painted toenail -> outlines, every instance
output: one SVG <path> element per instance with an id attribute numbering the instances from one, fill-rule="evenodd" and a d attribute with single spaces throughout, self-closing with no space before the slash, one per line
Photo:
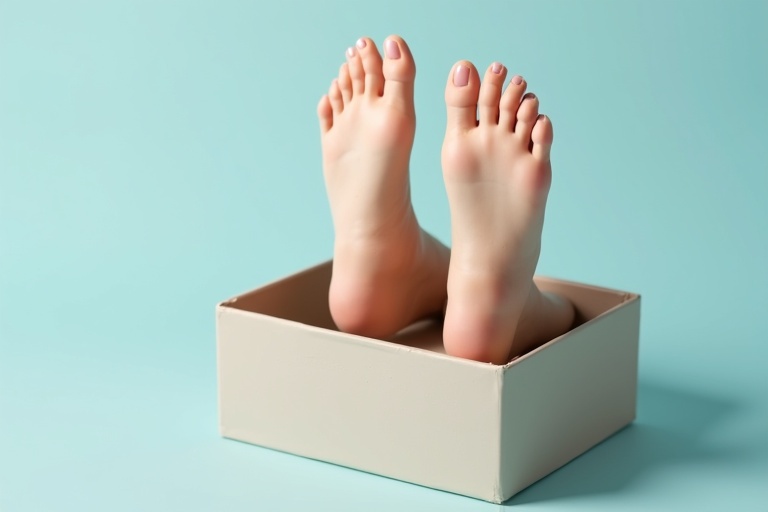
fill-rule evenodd
<path id="1" fill-rule="evenodd" d="M 460 87 L 468 85 L 469 77 L 469 68 L 463 65 L 458 65 L 454 73 L 454 85 Z"/>
<path id="2" fill-rule="evenodd" d="M 391 40 L 385 40 L 385 54 L 387 58 L 392 59 L 399 59 L 401 56 L 399 45 L 395 41 Z"/>
<path id="3" fill-rule="evenodd" d="M 353 57 L 355 53 L 355 51 L 353 47 L 349 47 L 346 52 L 347 56 L 349 57 Z"/>
<path id="4" fill-rule="evenodd" d="M 365 48 L 367 43 L 366 42 L 363 38 L 361 38 L 357 40 L 356 44 L 357 48 L 361 49 Z"/>
<path id="5" fill-rule="evenodd" d="M 523 79 L 520 75 L 515 75 L 511 80 L 511 82 L 515 85 L 519 85 L 522 83 Z"/>
<path id="6" fill-rule="evenodd" d="M 492 66 L 492 72 L 496 74 L 500 74 L 503 68 L 502 64 L 495 62 Z"/>

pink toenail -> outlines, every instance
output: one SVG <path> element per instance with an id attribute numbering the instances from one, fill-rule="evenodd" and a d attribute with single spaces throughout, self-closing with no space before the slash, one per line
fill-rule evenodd
<path id="1" fill-rule="evenodd" d="M 346 52 L 347 56 L 349 57 L 353 57 L 355 53 L 355 51 L 353 47 L 349 47 Z"/>
<path id="2" fill-rule="evenodd" d="M 502 64 L 495 62 L 492 66 L 492 72 L 496 74 L 500 74 L 503 68 Z"/>
<path id="3" fill-rule="evenodd" d="M 511 82 L 515 85 L 519 85 L 522 83 L 523 79 L 521 76 L 517 75 L 515 75 L 511 80 Z"/>
<path id="4" fill-rule="evenodd" d="M 470 72 L 469 68 L 463 65 L 458 65 L 454 73 L 454 85 L 460 87 L 468 85 L 469 77 L 469 72 Z"/>
<path id="5" fill-rule="evenodd" d="M 357 40 L 356 44 L 357 48 L 361 49 L 365 48 L 367 43 L 366 42 L 363 38 L 361 38 Z"/>
<path id="6" fill-rule="evenodd" d="M 401 56 L 399 45 L 395 41 L 391 40 L 386 40 L 384 45 L 385 47 L 385 54 L 387 58 L 392 59 L 399 59 Z"/>

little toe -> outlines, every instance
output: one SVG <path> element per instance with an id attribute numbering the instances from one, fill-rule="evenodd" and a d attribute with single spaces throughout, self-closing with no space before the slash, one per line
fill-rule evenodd
<path id="1" fill-rule="evenodd" d="M 477 113 L 478 95 L 480 87 L 480 81 L 478 73 L 473 64 L 468 61 L 460 61 L 454 65 L 449 76 L 445 93 L 445 99 L 447 107 L 447 121 L 448 129 L 468 130 L 477 126 Z"/>
<path id="2" fill-rule="evenodd" d="M 549 162 L 550 158 L 550 152 L 553 141 L 553 127 L 550 119 L 544 115 L 539 115 L 535 123 L 531 133 L 532 149 L 533 156 L 538 159 L 545 162 Z"/>
<path id="3" fill-rule="evenodd" d="M 318 116 L 320 123 L 321 133 L 325 133 L 332 128 L 333 122 L 333 112 L 331 104 L 328 95 L 324 95 L 319 102 L 317 109 Z"/>
<path id="4" fill-rule="evenodd" d="M 507 70 L 501 63 L 494 62 L 488 69 L 480 87 L 478 106 L 480 122 L 482 124 L 496 125 L 499 120 L 499 102 L 501 97 L 503 85 Z"/>
<path id="5" fill-rule="evenodd" d="M 340 88 L 339 87 L 338 80 L 334 78 L 328 92 L 328 96 L 333 113 L 333 115 L 337 116 L 341 114 L 344 108 L 344 105 Z"/>
<path id="6" fill-rule="evenodd" d="M 517 111 L 519 107 L 527 85 L 525 80 L 519 75 L 514 75 L 510 81 L 500 101 L 499 125 L 511 131 L 515 128 Z"/>
<path id="7" fill-rule="evenodd" d="M 344 104 L 347 104 L 352 98 L 353 92 L 352 88 L 352 84 L 349 71 L 349 67 L 347 63 L 342 64 L 339 72 L 338 83 L 342 96 Z"/>
<path id="8" fill-rule="evenodd" d="M 348 68 L 352 84 L 353 95 L 363 94 L 365 88 L 365 73 L 362 61 L 356 47 L 349 47 L 346 52 Z"/>
<path id="9" fill-rule="evenodd" d="M 514 132 L 527 147 L 530 142 L 531 132 L 538 116 L 538 108 L 539 102 L 537 97 L 532 93 L 526 93 L 517 111 L 517 121 L 515 125 Z"/>
<path id="10" fill-rule="evenodd" d="M 404 100 L 412 105 L 413 101 L 414 85 L 416 70 L 415 62 L 408 46 L 402 38 L 396 35 L 391 35 L 384 41 L 384 52 L 385 58 L 383 64 L 383 74 L 385 79 L 384 86 L 384 97 L 395 100 Z"/>
<path id="11" fill-rule="evenodd" d="M 365 92 L 370 95 L 376 96 L 380 96 L 383 91 L 384 77 L 382 73 L 382 59 L 373 41 L 367 37 L 362 37 L 356 43 L 357 51 L 361 58 L 365 76 Z"/>

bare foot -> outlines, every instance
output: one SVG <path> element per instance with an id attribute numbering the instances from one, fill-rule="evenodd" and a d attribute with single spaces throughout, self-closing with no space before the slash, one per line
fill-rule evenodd
<path id="1" fill-rule="evenodd" d="M 477 69 L 468 61 L 460 61 L 451 71 L 445 93 L 448 121 L 442 152 L 442 165 L 451 210 L 453 243 L 448 282 L 448 300 L 443 335 L 446 351 L 456 356 L 501 364 L 568 330 L 573 323 L 573 306 L 562 298 L 541 293 L 532 281 L 539 255 L 546 201 L 551 179 L 550 150 L 553 139 L 552 124 L 546 116 L 538 115 L 538 98 L 531 93 L 525 94 L 526 82 L 518 76 L 513 77 L 502 97 L 506 68 L 497 62 L 490 66 L 481 85 Z"/>
<path id="2" fill-rule="evenodd" d="M 324 175 L 334 223 L 335 235 L 333 274 L 329 295 L 330 310 L 337 325 L 343 331 L 373 337 L 388 337 L 419 318 L 441 310 L 445 300 L 449 250 L 420 228 L 411 204 L 409 178 L 409 160 L 415 132 L 415 114 L 413 100 L 415 65 L 408 47 L 401 38 L 392 35 L 384 43 L 384 61 L 371 38 L 361 38 L 347 53 L 347 61 L 317 107 L 321 128 Z"/>

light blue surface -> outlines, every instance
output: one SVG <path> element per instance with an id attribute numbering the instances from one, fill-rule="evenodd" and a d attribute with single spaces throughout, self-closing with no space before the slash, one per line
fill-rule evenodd
<path id="1" fill-rule="evenodd" d="M 404 510 L 489 511 L 517 505 L 519 510 L 768 510 L 768 343 L 765 319 L 768 312 L 768 142 L 768 2 L 613 2 L 272 2 L 135 0 L 77 1 L 0 0 L 0 511 Z M 443 88 L 451 63 L 466 57 L 482 68 L 497 59 L 527 78 L 555 125 L 554 175 L 539 273 L 643 293 L 639 411 L 637 423 L 503 505 L 499 506 L 218 438 L 213 306 L 219 300 L 331 257 L 332 229 L 322 182 L 315 106 L 343 60 L 344 49 L 365 33 L 380 42 L 391 32 L 406 36 L 417 59 L 417 136 L 412 165 L 414 200 L 422 224 L 448 242 L 449 217 L 440 175 L 439 152 L 444 127 Z"/>

